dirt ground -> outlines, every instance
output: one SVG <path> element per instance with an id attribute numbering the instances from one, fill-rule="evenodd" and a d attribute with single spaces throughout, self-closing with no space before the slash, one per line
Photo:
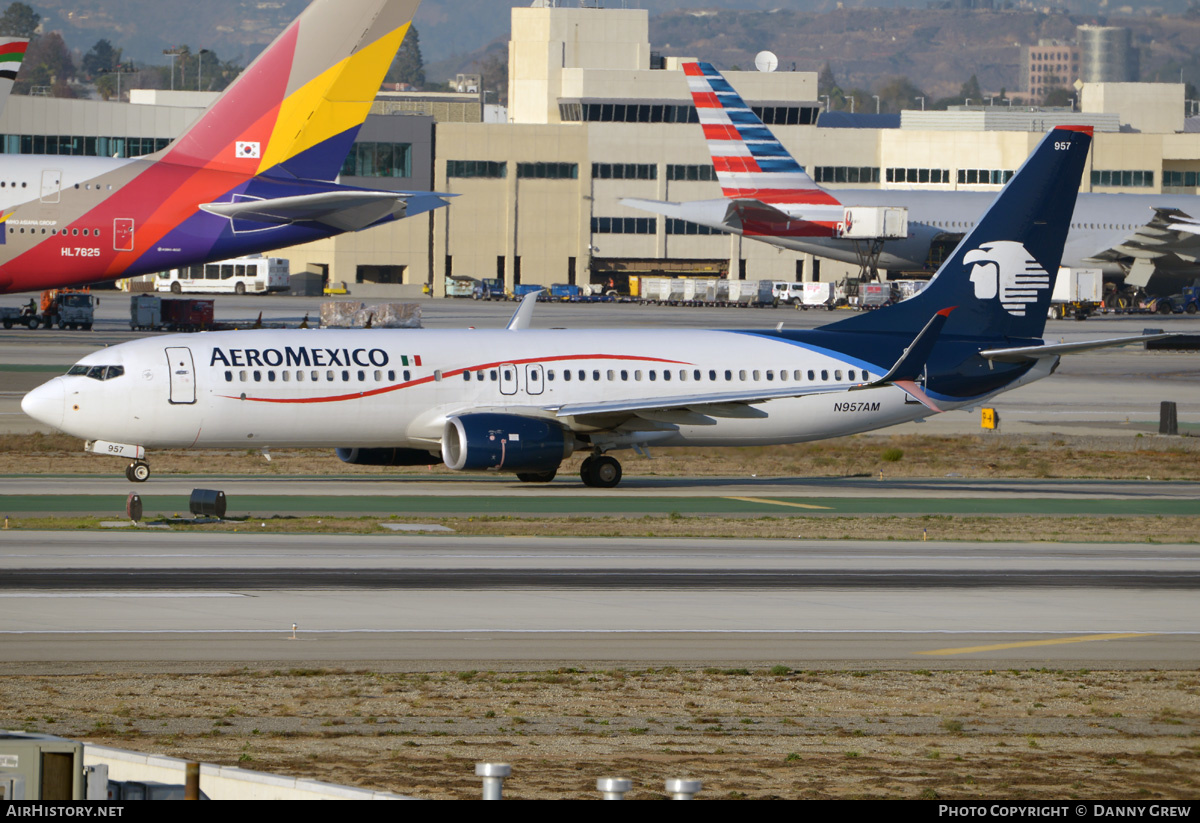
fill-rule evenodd
<path id="1" fill-rule="evenodd" d="M 127 673 L 0 676 L 7 725 L 68 736 L 101 744 L 431 798 L 477 798 L 481 787 L 473 771 L 476 762 L 509 762 L 514 768 L 504 793 L 511 798 L 594 798 L 597 777 L 628 777 L 635 783 L 631 798 L 663 797 L 665 779 L 684 776 L 705 782 L 701 798 L 1194 799 L 1200 796 L 1200 671 L 980 671 L 798 671 L 781 665 L 768 669 L 561 669 L 554 671 L 434 672 L 245 669 L 183 674 Z"/>

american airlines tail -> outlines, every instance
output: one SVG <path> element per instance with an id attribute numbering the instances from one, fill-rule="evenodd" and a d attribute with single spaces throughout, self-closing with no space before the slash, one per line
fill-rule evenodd
<path id="1" fill-rule="evenodd" d="M 816 184 L 719 72 L 710 63 L 686 63 L 683 67 L 723 194 L 730 199 L 748 198 L 771 204 L 841 206 L 836 198 Z"/>
<path id="2" fill-rule="evenodd" d="M 673 218 L 682 219 L 752 237 L 787 238 L 831 237 L 844 218 L 844 209 L 839 200 L 812 179 L 720 73 L 709 63 L 699 62 L 682 65 L 724 197 L 719 200 L 676 203 L 628 198 L 622 203 Z"/>

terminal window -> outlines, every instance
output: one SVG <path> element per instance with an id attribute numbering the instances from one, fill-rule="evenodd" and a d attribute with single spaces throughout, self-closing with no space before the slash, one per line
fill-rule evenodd
<path id="1" fill-rule="evenodd" d="M 848 167 L 818 166 L 814 167 L 813 176 L 816 182 L 821 183 L 880 183 L 880 169 L 876 167 Z"/>
<path id="2" fill-rule="evenodd" d="M 657 180 L 657 166 L 652 164 L 592 163 L 592 179 L 628 179 Z"/>
<path id="3" fill-rule="evenodd" d="M 886 178 L 888 183 L 929 184 L 950 183 L 949 169 L 911 168 L 888 168 Z"/>
<path id="4" fill-rule="evenodd" d="M 343 165 L 341 175 L 348 176 L 394 178 L 411 177 L 411 143 L 360 142 L 353 145 Z"/>
<path id="5" fill-rule="evenodd" d="M 655 234 L 657 230 L 657 218 L 609 217 L 593 217 L 591 223 L 592 233 L 603 234 Z"/>
<path id="6" fill-rule="evenodd" d="M 507 166 L 506 162 L 466 160 L 447 160 L 447 177 L 454 178 L 491 178 L 498 179 L 507 177 Z"/>
<path id="7" fill-rule="evenodd" d="M 578 179 L 578 164 L 574 163 L 518 163 L 518 178 L 533 179 Z"/>
<path id="8" fill-rule="evenodd" d="M 1012 178 L 1015 172 L 1010 169 L 959 169 L 957 175 L 958 183 L 970 185 L 978 184 L 989 185 L 1002 185 Z"/>
<path id="9" fill-rule="evenodd" d="M 1154 172 L 1150 170 L 1092 170 L 1091 175 L 1091 182 L 1093 186 L 1108 187 L 1154 187 Z"/>
<path id="10" fill-rule="evenodd" d="M 667 168 L 667 181 L 717 181 L 716 171 L 711 164 L 669 164 Z"/>

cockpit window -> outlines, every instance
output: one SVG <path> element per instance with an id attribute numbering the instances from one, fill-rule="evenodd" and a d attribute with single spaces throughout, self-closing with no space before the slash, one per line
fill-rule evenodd
<path id="1" fill-rule="evenodd" d="M 68 376 L 76 375 L 81 376 L 85 376 L 100 381 L 110 380 L 121 376 L 125 373 L 123 366 L 107 366 L 101 365 L 91 366 L 78 364 L 71 367 L 68 372 Z"/>

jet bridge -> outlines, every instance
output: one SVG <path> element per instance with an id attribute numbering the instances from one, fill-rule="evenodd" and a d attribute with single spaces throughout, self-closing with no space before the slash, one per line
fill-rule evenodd
<path id="1" fill-rule="evenodd" d="M 884 243 L 889 240 L 905 239 L 908 235 L 908 217 L 907 208 L 871 206 L 847 206 L 844 210 L 843 220 L 835 226 L 835 237 L 850 240 L 859 264 L 859 271 L 857 277 L 847 278 L 846 293 L 849 298 L 857 296 L 860 283 L 879 281 L 878 262 Z"/>

